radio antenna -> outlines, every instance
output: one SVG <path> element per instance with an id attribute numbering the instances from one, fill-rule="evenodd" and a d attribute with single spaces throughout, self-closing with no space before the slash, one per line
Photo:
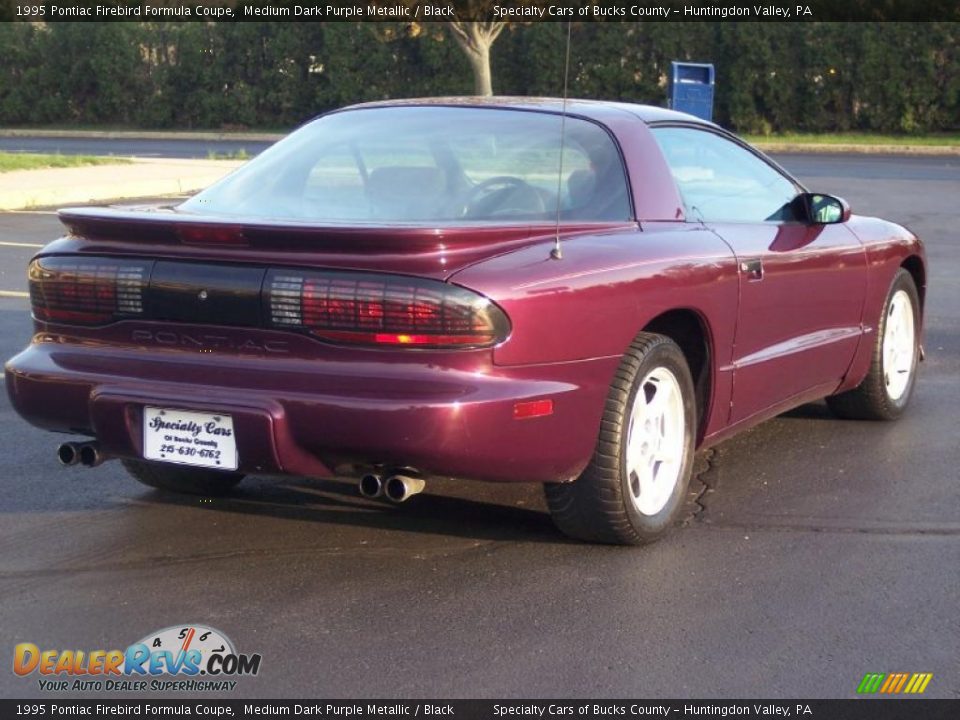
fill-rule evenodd
<path id="1" fill-rule="evenodd" d="M 560 242 L 561 196 L 562 187 L 566 113 L 570 59 L 571 32 L 572 22 L 568 20 L 565 57 L 563 91 L 561 113 L 560 144 L 556 198 L 555 239 L 554 245 L 549 256 L 555 260 L 563 259 Z"/>

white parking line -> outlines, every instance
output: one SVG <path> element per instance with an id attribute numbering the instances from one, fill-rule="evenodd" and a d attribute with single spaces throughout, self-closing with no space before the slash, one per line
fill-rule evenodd
<path id="1" fill-rule="evenodd" d="M 0 246 L 7 247 L 39 248 L 45 247 L 43 244 L 32 243 L 14 242 L 0 241 Z"/>
<path id="2" fill-rule="evenodd" d="M 12 291 L 0 290 L 0 298 L 29 298 L 29 293 L 21 291 Z"/>

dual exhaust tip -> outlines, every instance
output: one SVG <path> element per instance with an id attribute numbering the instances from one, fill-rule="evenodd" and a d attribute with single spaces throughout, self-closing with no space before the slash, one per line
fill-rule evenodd
<path id="1" fill-rule="evenodd" d="M 359 486 L 360 494 L 368 498 L 377 498 L 382 496 L 395 503 L 402 503 L 425 489 L 424 479 L 398 474 L 385 477 L 371 473 L 360 477 Z M 96 442 L 64 442 L 57 449 L 57 456 L 60 463 L 64 466 L 82 465 L 88 467 L 95 467 L 101 464 L 107 459 Z"/>
<path id="2" fill-rule="evenodd" d="M 94 442 L 67 442 L 61 444 L 57 450 L 57 456 L 60 463 L 65 466 L 73 466 L 79 464 L 88 467 L 94 467 L 99 465 L 107 459 L 100 449 L 98 443 Z"/>
<path id="3" fill-rule="evenodd" d="M 359 490 L 361 495 L 368 498 L 377 498 L 382 496 L 395 503 L 400 503 L 423 491 L 425 487 L 424 479 L 398 474 L 389 476 L 385 478 L 379 475 L 371 473 L 362 476 L 359 482 Z"/>

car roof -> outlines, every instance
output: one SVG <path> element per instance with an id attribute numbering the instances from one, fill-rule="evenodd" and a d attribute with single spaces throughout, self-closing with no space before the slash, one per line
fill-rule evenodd
<path id="1" fill-rule="evenodd" d="M 712 127 L 716 125 L 695 116 L 657 106 L 623 102 L 581 99 L 566 99 L 543 97 L 499 96 L 482 97 L 476 96 L 448 96 L 377 101 L 353 105 L 343 109 L 400 106 L 437 106 L 484 107 L 531 110 L 559 113 L 563 112 L 603 122 L 611 111 L 621 111 L 635 116 L 645 123 L 672 122 L 694 123 Z"/>

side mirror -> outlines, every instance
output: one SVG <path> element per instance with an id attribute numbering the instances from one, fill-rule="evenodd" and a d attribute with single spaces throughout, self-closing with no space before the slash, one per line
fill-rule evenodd
<path id="1" fill-rule="evenodd" d="M 806 193 L 802 197 L 807 210 L 807 216 L 810 222 L 816 224 L 832 224 L 843 223 L 849 220 L 851 216 L 851 207 L 844 199 L 828 195 L 816 193 Z"/>

